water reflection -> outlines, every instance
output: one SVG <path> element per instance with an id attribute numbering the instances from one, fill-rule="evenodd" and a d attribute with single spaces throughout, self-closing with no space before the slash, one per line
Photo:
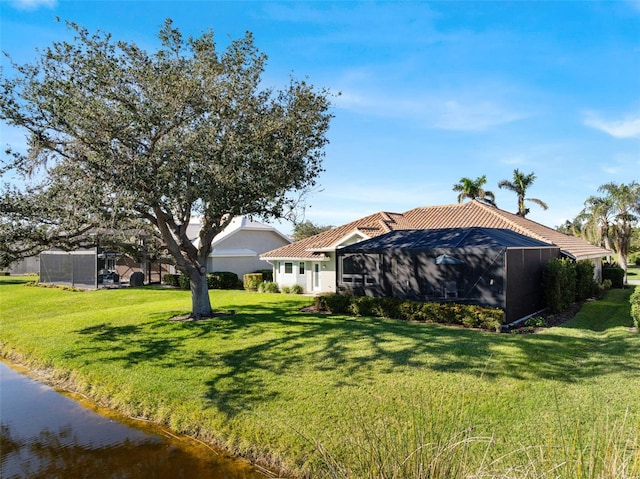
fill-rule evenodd
<path id="1" fill-rule="evenodd" d="M 242 461 L 224 458 L 205 448 L 179 440 L 131 427 L 95 413 L 69 398 L 17 372 L 0 362 L 0 477 L 7 479 L 22 478 L 63 478 L 67 479 L 88 478 L 140 479 L 145 478 L 169 479 L 184 478 L 258 479 L 264 477 Z"/>

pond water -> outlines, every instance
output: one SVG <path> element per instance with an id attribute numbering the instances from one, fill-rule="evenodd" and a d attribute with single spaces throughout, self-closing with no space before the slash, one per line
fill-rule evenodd
<path id="1" fill-rule="evenodd" d="M 265 477 L 244 461 L 226 456 L 190 439 L 174 436 L 158 427 L 136 421 L 106 416 L 16 371 L 0 361 L 0 477 L 4 479 L 104 478 L 133 479 L 202 479 L 206 478 L 235 479 L 256 479 Z"/>

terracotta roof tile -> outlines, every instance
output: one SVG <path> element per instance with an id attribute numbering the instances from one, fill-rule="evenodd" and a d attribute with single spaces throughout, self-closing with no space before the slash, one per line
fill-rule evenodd
<path id="1" fill-rule="evenodd" d="M 324 254 L 312 251 L 324 248 L 329 248 L 353 232 L 358 231 L 371 238 L 396 230 L 413 229 L 457 228 L 472 227 L 505 228 L 530 237 L 559 246 L 563 252 L 577 259 L 582 259 L 607 256 L 610 252 L 576 237 L 562 233 L 533 221 L 474 200 L 466 203 L 414 208 L 404 213 L 379 212 L 325 232 L 265 253 L 261 257 L 265 259 L 288 258 L 296 259 L 310 258 L 322 258 Z"/>
<path id="2" fill-rule="evenodd" d="M 260 258 L 267 259 L 287 258 L 296 259 L 314 259 L 323 258 L 324 254 L 312 251 L 317 249 L 329 248 L 336 244 L 338 241 L 354 232 L 358 231 L 370 238 L 384 234 L 395 229 L 395 218 L 403 216 L 395 213 L 391 213 L 379 212 L 332 229 L 262 254 Z"/>

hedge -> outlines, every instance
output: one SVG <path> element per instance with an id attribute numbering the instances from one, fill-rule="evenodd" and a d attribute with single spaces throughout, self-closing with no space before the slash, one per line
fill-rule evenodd
<path id="1" fill-rule="evenodd" d="M 243 276 L 243 285 L 245 290 L 252 291 L 257 291 L 259 286 L 263 281 L 263 274 L 258 272 L 259 273 L 248 273 Z"/>
<path id="2" fill-rule="evenodd" d="M 208 289 L 233 289 L 239 287 L 239 280 L 237 275 L 232 272 L 216 272 L 207 274 L 207 283 Z M 186 275 L 178 274 L 165 274 L 163 277 L 163 281 L 165 285 L 176 287 L 186 290 L 190 290 L 190 280 Z"/>
<path id="3" fill-rule="evenodd" d="M 386 297 L 378 298 L 363 296 L 353 296 L 336 293 L 322 294 L 315 297 L 315 306 L 318 310 L 335 314 L 350 314 L 358 316 L 384 317 L 410 321 L 461 325 L 468 328 L 478 328 L 487 330 L 498 331 L 503 321 L 504 313 L 502 309 L 485 307 L 474 305 L 465 305 L 454 303 L 428 303 Z"/>
<path id="4" fill-rule="evenodd" d="M 635 328 L 640 330 L 640 286 L 636 286 L 635 289 L 630 298 L 631 308 L 631 314 Z"/>
<path id="5" fill-rule="evenodd" d="M 575 264 L 571 260 L 564 258 L 560 259 L 554 258 L 549 260 L 543 272 L 543 294 L 547 305 L 552 313 L 563 312 L 568 310 L 575 301 L 576 297 L 576 282 L 577 276 Z"/>
<path id="6" fill-rule="evenodd" d="M 623 288 L 624 284 L 624 271 L 622 268 L 615 266 L 607 266 L 603 267 L 602 274 L 603 280 L 607 279 L 611 280 L 612 286 L 614 288 Z"/>
<path id="7" fill-rule="evenodd" d="M 253 272 L 256 273 L 261 273 L 264 281 L 270 282 L 273 281 L 273 270 L 271 269 L 266 269 L 262 270 L 257 270 Z"/>
<path id="8" fill-rule="evenodd" d="M 174 287 L 180 287 L 179 278 L 182 275 L 176 274 L 172 274 L 168 273 L 163 276 L 163 283 L 166 285 Z"/>
<path id="9" fill-rule="evenodd" d="M 207 274 L 208 289 L 235 289 L 241 287 L 241 283 L 240 282 L 237 274 L 232 272 L 224 271 L 219 271 Z"/>
<path id="10" fill-rule="evenodd" d="M 585 260 L 575 262 L 576 276 L 576 285 L 575 289 L 576 297 L 576 301 L 583 301 L 591 297 L 594 293 L 596 284 L 594 280 L 594 265 L 591 261 Z"/>

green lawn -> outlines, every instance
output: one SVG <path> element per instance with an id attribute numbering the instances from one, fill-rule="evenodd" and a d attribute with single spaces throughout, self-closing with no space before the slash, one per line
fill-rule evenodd
<path id="1" fill-rule="evenodd" d="M 205 440 L 221 442 L 236 451 L 281 465 L 289 475 L 310 471 L 314 477 L 514 477 L 630 477 L 640 478 L 640 335 L 630 333 L 629 290 L 613 290 L 601 301 L 587 303 L 572 322 L 531 335 L 509 335 L 381 319 L 318 315 L 299 311 L 313 299 L 303 296 L 222 291 L 210 292 L 214 309 L 236 311 L 235 315 L 199 322 L 171 322 L 167 318 L 189 311 L 190 292 L 147 288 L 77 292 L 23 286 L 27 278 L 0 277 L 0 346 L 3 357 L 20 356 L 32 366 L 54 368 L 57 380 L 66 380 L 83 393 L 127 414 L 149 418 Z"/>

